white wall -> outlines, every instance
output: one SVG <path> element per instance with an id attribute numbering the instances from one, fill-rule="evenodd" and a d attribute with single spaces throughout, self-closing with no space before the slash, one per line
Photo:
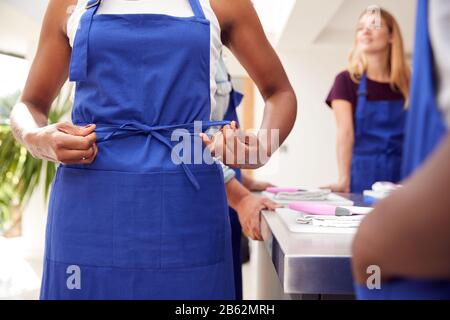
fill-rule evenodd
<path id="1" fill-rule="evenodd" d="M 345 68 L 348 49 L 344 47 L 340 48 L 311 47 L 297 51 L 281 52 L 280 56 L 296 93 L 298 100 L 298 114 L 296 124 L 285 145 L 271 162 L 268 168 L 263 168 L 256 171 L 257 178 L 269 180 L 278 185 L 289 186 L 307 185 L 316 186 L 332 182 L 337 178 L 337 169 L 335 153 L 335 124 L 333 114 L 324 102 L 337 73 Z M 256 109 L 257 116 L 256 123 L 260 123 L 263 111 L 263 101 L 258 97 Z"/>
<path id="2" fill-rule="evenodd" d="M 31 6 L 28 1 L 22 0 L 4 0 L 0 2 L 0 50 L 7 52 L 24 56 L 30 60 L 34 55 L 39 35 L 41 24 L 47 0 L 33 0 L 33 5 Z"/>

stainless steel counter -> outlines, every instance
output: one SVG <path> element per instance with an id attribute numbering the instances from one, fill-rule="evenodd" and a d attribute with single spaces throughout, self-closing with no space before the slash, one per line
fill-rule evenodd
<path id="1" fill-rule="evenodd" d="M 266 248 L 271 258 L 285 293 L 293 295 L 308 295 L 312 294 L 341 295 L 353 294 L 353 285 L 351 269 L 351 245 L 354 234 L 339 234 L 291 233 L 276 213 L 265 211 L 262 215 L 261 227 Z M 363 205 L 363 197 L 356 195 L 344 195 L 354 201 L 356 205 Z"/>

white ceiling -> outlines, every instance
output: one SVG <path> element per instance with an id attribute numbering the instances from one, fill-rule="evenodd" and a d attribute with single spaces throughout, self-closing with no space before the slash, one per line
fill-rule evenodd
<path id="1" fill-rule="evenodd" d="M 268 35 L 270 40 L 280 53 L 313 48 L 324 46 L 340 48 L 349 48 L 352 42 L 356 21 L 361 12 L 369 5 L 373 4 L 373 0 L 252 0 Z M 0 50 L 29 56 L 37 40 L 42 19 L 48 0 L 33 0 L 32 6 L 29 0 L 0 0 Z M 415 1 L 411 0 L 378 0 L 376 4 L 380 5 L 390 11 L 397 17 L 404 35 L 407 50 L 411 53 L 414 35 Z M 232 67 L 238 75 L 243 73 L 235 66 L 236 62 L 231 62 Z"/>
<path id="2" fill-rule="evenodd" d="M 313 46 L 343 46 L 350 47 L 353 39 L 355 27 L 359 16 L 364 9 L 373 4 L 377 4 L 391 12 L 397 19 L 402 30 L 407 51 L 411 52 L 412 48 L 414 35 L 415 9 L 416 1 L 410 0 L 377 0 L 379 1 L 368 0 L 297 0 L 282 35 L 277 44 L 277 49 L 289 51 L 306 48 Z"/>
<path id="3" fill-rule="evenodd" d="M 296 0 L 252 0 L 252 1 L 267 35 L 270 40 L 274 43 L 276 43 L 281 35 L 288 19 L 290 15 L 295 4 Z"/>

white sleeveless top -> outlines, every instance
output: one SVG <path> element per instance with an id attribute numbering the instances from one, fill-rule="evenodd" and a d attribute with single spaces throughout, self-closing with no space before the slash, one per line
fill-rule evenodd
<path id="1" fill-rule="evenodd" d="M 188 0 L 102 0 L 96 14 L 126 14 L 141 13 L 164 14 L 174 16 L 185 17 L 194 16 L 193 12 Z M 218 60 L 222 50 L 221 33 L 219 22 L 210 4 L 209 0 L 199 0 L 206 17 L 210 22 L 210 84 L 211 106 L 211 114 L 216 108 L 215 93 L 216 95 L 217 86 L 215 78 L 216 74 Z M 79 0 L 67 22 L 67 36 L 72 47 L 81 16 L 85 11 L 85 7 L 88 0 Z"/>

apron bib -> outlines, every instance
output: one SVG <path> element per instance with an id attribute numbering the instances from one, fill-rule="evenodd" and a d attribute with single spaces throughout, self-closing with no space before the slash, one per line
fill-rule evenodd
<path id="1" fill-rule="evenodd" d="M 194 121 L 202 121 L 201 131 L 230 122 L 210 122 L 210 81 L 209 76 L 210 26 L 198 0 L 189 0 L 195 16 L 186 18 L 155 14 L 95 14 L 102 1 L 90 0 L 80 21 L 73 47 L 70 68 L 70 81 L 76 81 L 75 99 L 72 114 L 73 123 L 79 125 L 95 123 L 99 153 L 91 165 L 62 165 L 58 167 L 51 194 L 47 227 L 44 272 L 41 294 L 41 299 L 234 299 L 234 285 L 229 219 L 222 170 L 218 164 L 196 159 L 199 146 L 201 155 L 204 148 L 194 126 Z M 181 130 L 181 135 L 192 149 L 191 162 L 186 164 L 184 151 L 174 161 L 173 157 L 176 144 L 171 135 L 175 129 Z"/>
<path id="2" fill-rule="evenodd" d="M 406 113 L 403 107 L 405 101 L 367 101 L 367 76 L 363 75 L 358 91 L 358 103 L 355 115 L 354 123 L 355 131 L 355 143 L 353 149 L 351 168 L 351 186 L 350 188 L 352 193 L 361 193 L 372 188 L 372 184 L 378 181 L 385 181 L 398 182 L 401 177 L 401 163 L 405 121 L 406 117 Z"/>
<path id="3" fill-rule="evenodd" d="M 414 75 L 412 79 L 411 92 L 411 106 L 406 125 L 406 134 L 404 148 L 405 157 L 402 166 L 402 172 L 403 178 L 406 178 L 416 170 L 437 147 L 447 132 L 443 117 L 439 111 L 436 96 L 435 76 L 431 44 L 429 37 L 428 14 L 428 0 L 419 0 L 417 28 L 416 29 L 416 40 L 413 65 Z"/>

